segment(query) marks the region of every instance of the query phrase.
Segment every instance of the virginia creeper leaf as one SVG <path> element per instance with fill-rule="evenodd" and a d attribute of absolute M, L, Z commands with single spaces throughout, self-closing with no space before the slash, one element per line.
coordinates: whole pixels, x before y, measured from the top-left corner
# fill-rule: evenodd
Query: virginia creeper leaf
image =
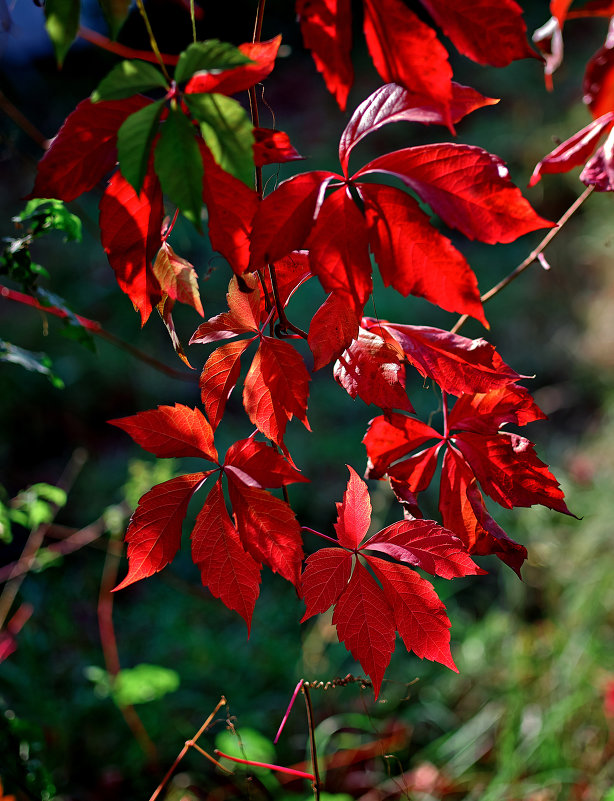
<path fill-rule="evenodd" d="M 194 135 L 194 128 L 185 115 L 178 109 L 171 109 L 161 128 L 161 135 L 155 150 L 155 168 L 163 191 L 199 231 L 201 230 L 201 217 L 203 182 L 203 165 L 199 148 Z"/>
<path fill-rule="evenodd" d="M 318 213 L 326 186 L 335 175 L 328 172 L 321 171 L 301 174 L 281 183 L 278 188 L 264 199 L 254 219 L 251 243 L 250 269 L 258 269 L 269 263 L 277 261 L 294 251 L 302 248 Z"/>
<path fill-rule="evenodd" d="M 202 317 L 204 315 L 198 287 L 198 277 L 195 269 L 191 263 L 176 254 L 168 242 L 164 241 L 158 253 L 153 267 L 153 271 L 160 284 L 162 292 L 173 300 L 192 306 Z"/>
<path fill-rule="evenodd" d="M 243 547 L 236 529 L 228 515 L 221 486 L 218 480 L 213 486 L 201 511 L 198 516 L 191 536 L 192 554 L 193 561 L 199 566 L 203 585 L 208 587 L 213 596 L 219 598 L 226 607 L 237 612 L 246 622 L 249 634 L 254 607 L 259 594 L 260 574 L 260 565 Z"/>
<path fill-rule="evenodd" d="M 118 130 L 126 118 L 151 103 L 146 98 L 137 96 L 123 101 L 102 102 L 95 105 L 88 99 L 80 102 L 76 108 L 67 118 L 39 163 L 35 184 L 30 197 L 56 198 L 69 202 L 81 194 L 94 188 L 99 181 L 113 169 L 117 161 L 116 139 Z"/>
<path fill-rule="evenodd" d="M 148 105 L 128 117 L 119 128 L 117 135 L 117 150 L 120 167 L 123 176 L 132 186 L 137 194 L 140 193 L 147 170 L 150 157 L 151 146 L 158 128 L 158 123 L 164 108 L 164 101 L 162 100 Z"/>
<path fill-rule="evenodd" d="M 400 0 L 364 0 L 364 30 L 368 48 L 377 71 L 386 83 L 396 83 L 414 92 L 431 97 L 443 106 L 448 126 L 452 127 L 449 107 L 451 96 L 451 84 L 452 72 L 445 49 L 438 40 L 434 30 L 423 22 Z"/>
<path fill-rule="evenodd" d="M 298 588 L 300 584 L 300 574 L 303 557 L 302 540 L 298 523 L 290 506 L 263 489 L 247 485 L 231 473 L 227 473 L 230 498 L 235 516 L 237 528 L 243 545 L 256 561 L 263 562 Z"/>
<path fill-rule="evenodd" d="M 236 47 L 228 43 L 214 39 L 206 41 L 191 43 L 180 55 L 175 71 L 174 77 L 176 82 L 180 83 L 192 77 L 196 72 L 218 70 L 222 71 L 232 69 L 250 63 L 250 59 Z"/>
<path fill-rule="evenodd" d="M 166 79 L 157 67 L 147 62 L 138 60 L 126 60 L 116 65 L 92 93 L 91 100 L 94 104 L 100 101 L 118 100 L 130 97 L 139 93 L 158 88 L 168 88 Z"/>
<path fill-rule="evenodd" d="M 476 277 L 463 256 L 450 241 L 433 227 L 414 199 L 404 192 L 393 187 L 366 183 L 360 185 L 360 193 L 365 202 L 365 210 L 369 241 L 385 285 L 391 285 L 404 296 L 411 294 L 422 297 L 449 311 L 465 313 L 487 325 L 482 306 Z"/>
<path fill-rule="evenodd" d="M 345 110 L 348 96 L 354 77 L 350 58 L 351 42 L 351 9 L 350 0 L 297 0 L 296 11 L 300 22 L 304 45 L 311 50 L 316 67 L 323 77 L 328 89 L 335 98 L 341 110 Z"/>
<path fill-rule="evenodd" d="M 453 43 L 459 52 L 476 62 L 502 68 L 515 60 L 530 57 L 537 58 L 536 53 L 529 47 L 526 37 L 526 26 L 522 18 L 522 8 L 513 0 L 420 0 L 437 24 Z"/>
<path fill-rule="evenodd" d="M 339 158 L 345 175 L 347 175 L 348 162 L 351 151 L 364 137 L 387 124 L 401 121 L 447 125 L 447 113 L 445 104 L 438 103 L 429 95 L 423 95 L 394 83 L 389 83 L 379 88 L 357 107 L 341 136 L 339 146 Z M 471 112 L 481 107 L 498 103 L 497 99 L 488 98 L 471 88 L 452 81 L 451 87 L 452 91 L 449 110 L 452 122 L 455 123 Z"/>
<path fill-rule="evenodd" d="M 438 662 L 458 672 L 450 652 L 450 623 L 443 604 L 437 596 L 431 584 L 408 567 L 367 556 L 368 563 L 384 587 L 384 595 L 393 611 L 394 623 L 408 651 L 412 651 L 419 657 Z"/>
<path fill-rule="evenodd" d="M 161 245 L 161 230 L 163 218 L 163 200 L 158 180 L 151 168 L 146 175 L 141 193 L 137 195 L 132 187 L 123 177 L 119 171 L 114 174 L 100 202 L 100 226 L 102 243 L 120 287 L 128 296 L 140 314 L 142 325 L 146 322 L 153 307 L 161 300 L 161 289 L 150 265 Z"/>
<path fill-rule="evenodd" d="M 321 548 L 306 559 L 306 567 L 301 579 L 304 600 L 306 604 L 306 611 L 301 622 L 316 614 L 325 612 L 336 602 L 346 586 L 350 578 L 352 565 L 352 557 L 350 553 L 339 548 Z"/>
<path fill-rule="evenodd" d="M 250 344 L 250 340 L 242 340 L 237 342 L 229 343 L 218 348 L 210 355 L 205 363 L 200 379 L 200 386 L 202 402 L 213 429 L 216 429 L 223 416 L 227 400 L 235 386 L 240 374 L 240 356 Z"/>
<path fill-rule="evenodd" d="M 292 464 L 273 447 L 257 441 L 252 437 L 242 440 L 231 445 L 227 451 L 225 459 L 225 469 L 233 471 L 236 476 L 243 476 L 242 480 L 252 486 L 275 488 L 280 488 L 292 483 L 309 481 Z"/>
<path fill-rule="evenodd" d="M 347 465 L 350 475 L 342 503 L 336 502 L 337 518 L 335 529 L 340 545 L 351 550 L 356 550 L 366 535 L 370 525 L 372 509 L 367 485 L 357 474 L 351 466 Z"/>
<path fill-rule="evenodd" d="M 288 134 L 282 131 L 258 127 L 253 129 L 254 142 L 253 147 L 254 162 L 256 166 L 263 166 L 267 164 L 282 163 L 305 159 L 296 150 L 291 143 Z"/>
<path fill-rule="evenodd" d="M 163 297 L 156 307 L 162 321 L 168 333 L 175 351 L 184 364 L 191 369 L 195 369 L 188 360 L 186 353 L 175 326 L 172 314 L 175 303 L 175 300 L 168 295 L 163 295 Z"/>
<path fill-rule="evenodd" d="M 245 110 L 237 101 L 220 94 L 185 94 L 185 101 L 191 113 L 200 124 L 201 133 L 217 164 L 224 170 L 242 181 L 247 185 L 253 185 L 254 167 L 253 149 L 254 139 L 251 122 Z"/>
<path fill-rule="evenodd" d="M 180 476 L 155 486 L 140 499 L 138 506 L 131 518 L 125 538 L 128 545 L 129 572 L 115 590 L 123 589 L 136 581 L 148 577 L 161 570 L 172 561 L 180 546 L 182 523 L 192 496 L 199 485 L 210 474 L 202 472 Z"/>
<path fill-rule="evenodd" d="M 357 560 L 349 583 L 337 601 L 332 620 L 337 629 L 338 638 L 352 654 L 372 680 L 375 697 L 377 700 L 383 677 L 395 647 L 395 627 L 393 611 L 383 591 L 363 566 Z"/>
<path fill-rule="evenodd" d="M 250 419 L 265 436 L 281 446 L 287 422 L 295 416 L 309 429 L 306 413 L 308 393 L 309 376 L 301 356 L 288 342 L 262 336 L 260 345 L 245 379 L 243 395 L 243 404 Z"/>
<path fill-rule="evenodd" d="M 359 329 L 358 337 L 339 358 L 334 367 L 334 377 L 353 399 L 359 396 L 366 405 L 373 403 L 383 409 L 403 409 L 407 411 L 414 411 L 405 391 L 405 368 L 403 362 L 403 356 L 399 349 L 375 334 L 364 329 Z"/>
<path fill-rule="evenodd" d="M 308 343 L 314 358 L 314 370 L 320 369 L 338 357 L 348 347 L 358 334 L 359 326 L 359 316 L 351 304 L 344 297 L 331 293 L 314 315 L 311 321 L 308 334 Z"/>
<path fill-rule="evenodd" d="M 553 226 L 550 222 L 538 216 L 511 181 L 506 165 L 497 157 L 478 147 L 445 143 L 413 147 L 387 154 L 373 160 L 356 173 L 354 178 L 374 172 L 383 171 L 397 176 L 420 196 L 449 226 L 459 229 L 469 238 L 492 244 L 499 242 L 507 243 L 530 231 Z"/>
<path fill-rule="evenodd" d="M 62 66 L 64 59 L 78 32 L 80 15 L 80 0 L 47 0 L 44 5 L 46 21 L 45 26 L 54 48 L 58 66 Z"/>
<path fill-rule="evenodd" d="M 267 77 L 273 69 L 278 50 L 281 43 L 281 36 L 279 35 L 269 41 L 253 43 L 247 43 L 239 45 L 238 50 L 250 61 L 240 66 L 218 72 L 205 72 L 195 74 L 189 81 L 185 88 L 186 94 L 193 93 L 214 92 L 227 95 L 232 95 L 249 88 Z"/>
<path fill-rule="evenodd" d="M 131 4 L 131 0 L 98 0 L 100 6 L 102 10 L 109 27 L 111 39 L 115 40 L 121 29 L 129 14 Z"/>
<path fill-rule="evenodd" d="M 160 458 L 185 457 L 199 457 L 217 463 L 218 457 L 214 444 L 212 427 L 199 410 L 190 408 L 181 404 L 173 406 L 160 406 L 156 409 L 142 412 L 128 417 L 111 420 L 108 422 L 127 432 L 137 444 Z"/>

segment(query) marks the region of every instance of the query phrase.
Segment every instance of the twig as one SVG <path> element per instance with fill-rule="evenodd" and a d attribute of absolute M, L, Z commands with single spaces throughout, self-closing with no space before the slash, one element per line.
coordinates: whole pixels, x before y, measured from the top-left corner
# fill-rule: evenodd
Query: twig
<path fill-rule="evenodd" d="M 117 576 L 122 550 L 122 544 L 120 540 L 110 535 L 108 540 L 107 551 L 101 581 L 98 600 L 97 613 L 101 645 L 107 671 L 113 683 L 120 672 L 121 667 L 112 615 L 113 611 L 114 595 L 112 591 L 117 582 Z M 134 736 L 152 766 L 157 766 L 158 755 L 156 746 L 150 737 L 133 705 L 122 705 L 118 703 L 117 705 Z"/>
<path fill-rule="evenodd" d="M 514 280 L 535 261 L 548 245 L 558 234 L 566 223 L 581 206 L 594 190 L 594 186 L 590 185 L 584 191 L 561 217 L 558 222 L 556 227 L 552 228 L 535 249 L 507 276 L 480 297 L 483 304 L 496 295 Z M 450 329 L 452 333 L 457 333 L 468 319 L 468 315 L 462 315 L 454 326 Z"/>
<path fill-rule="evenodd" d="M 34 562 L 37 553 L 44 539 L 47 530 L 52 520 L 38 526 L 30 532 L 21 556 L 10 575 L 0 597 L 0 630 L 2 629 L 12 605 L 24 579 Z M 67 493 L 69 492 L 87 459 L 86 451 L 79 447 L 73 453 L 56 485 Z M 56 504 L 51 504 L 54 518 L 59 508 Z"/>
<path fill-rule="evenodd" d="M 320 780 L 315 733 L 315 728 L 314 724 L 313 711 L 308 683 L 303 683 L 301 688 L 305 701 L 309 733 L 311 757 L 314 776 L 314 779 L 312 784 L 315 801 L 319 801 L 320 797 Z"/>
<path fill-rule="evenodd" d="M 138 59 L 147 61 L 151 63 L 159 63 L 158 58 L 148 51 L 138 50 L 113 41 L 101 34 L 86 27 L 80 26 L 77 36 L 101 48 L 114 53 L 128 59 Z M 165 64 L 173 66 L 177 64 L 179 55 L 160 54 Z"/>
<path fill-rule="evenodd" d="M 163 363 L 103 328 L 101 324 L 93 320 L 74 314 L 75 319 L 89 332 L 105 340 L 166 375 L 183 381 L 192 382 L 198 380 L 193 374 L 180 371 Z M 70 316 L 66 311 L 55 306 L 45 306 L 31 296 L 11 289 L 0 284 L 0 297 L 27 305 L 40 311 L 65 319 Z"/>
<path fill-rule="evenodd" d="M 37 144 L 43 149 L 47 149 L 49 141 L 0 90 L 0 107 L 13 121 L 17 125 Z"/>
<path fill-rule="evenodd" d="M 310 779 L 315 781 L 315 775 L 302 771 L 269 763 L 266 763 L 244 759 L 226 754 L 218 749 L 215 749 L 214 753 L 231 761 L 238 763 L 252 766 L 265 768 L 298 777 Z"/>
<path fill-rule="evenodd" d="M 160 51 L 152 28 L 144 5 L 143 0 L 137 0 L 137 7 L 145 24 L 147 31 L 151 47 L 161 68 L 164 75 L 170 84 L 171 80 L 165 64 L 164 60 Z"/>
<path fill-rule="evenodd" d="M 156 801 L 162 791 L 180 762 L 186 754 L 190 747 L 194 747 L 197 741 L 209 726 L 217 713 L 222 706 L 226 705 L 227 702 L 225 697 L 221 696 L 220 700 L 214 709 L 205 721 L 194 737 L 190 740 L 186 741 L 184 745 L 171 766 L 160 783 L 148 801 Z"/>

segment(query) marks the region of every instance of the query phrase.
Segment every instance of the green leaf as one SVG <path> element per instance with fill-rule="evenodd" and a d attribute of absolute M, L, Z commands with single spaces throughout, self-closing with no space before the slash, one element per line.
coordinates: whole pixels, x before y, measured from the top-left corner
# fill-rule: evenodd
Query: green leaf
<path fill-rule="evenodd" d="M 27 370 L 40 373 L 46 376 L 55 387 L 60 389 L 64 388 L 64 384 L 62 380 L 54 374 L 51 368 L 51 361 L 45 353 L 38 353 L 23 349 L 3 340 L 0 340 L 0 361 L 8 362 L 22 366 Z"/>
<path fill-rule="evenodd" d="M 9 543 L 12 541 L 12 535 L 11 524 L 10 511 L 6 504 L 0 498 L 0 542 Z M 0 487 L 3 492 L 4 488 Z"/>
<path fill-rule="evenodd" d="M 215 739 L 216 748 L 230 756 L 234 756 L 252 761 L 271 763 L 275 761 L 275 748 L 271 741 L 257 730 L 247 727 L 241 727 L 239 733 L 240 737 L 227 729 L 218 733 Z M 255 772 L 262 771 L 268 773 L 270 769 L 249 766 L 249 770 Z M 222 759 L 222 763 L 228 766 L 229 762 Z"/>
<path fill-rule="evenodd" d="M 40 524 L 50 522 L 53 518 L 57 509 L 65 505 L 67 499 L 65 491 L 58 487 L 43 483 L 37 483 L 20 492 L 12 502 L 9 514 L 12 521 L 32 530 L 36 529 Z"/>
<path fill-rule="evenodd" d="M 220 94 L 186 94 L 184 99 L 194 117 L 199 121 L 203 138 L 219 166 L 253 188 L 254 174 L 253 144 L 254 140 L 252 124 L 245 110 L 237 101 Z"/>
<path fill-rule="evenodd" d="M 46 28 L 53 45 L 58 65 L 61 66 L 67 53 L 77 34 L 80 16 L 80 0 L 46 0 L 45 5 Z"/>
<path fill-rule="evenodd" d="M 109 27 L 109 31 L 112 39 L 115 40 L 128 16 L 131 4 L 131 0 L 99 0 L 99 4 L 102 10 Z"/>
<path fill-rule="evenodd" d="M 175 671 L 160 666 L 142 663 L 132 668 L 122 669 L 114 678 L 105 670 L 97 666 L 88 666 L 84 671 L 86 677 L 95 684 L 95 693 L 100 697 L 112 696 L 117 704 L 121 707 L 158 700 L 168 693 L 178 689 L 180 682 L 179 674 Z"/>
<path fill-rule="evenodd" d="M 138 195 L 140 193 L 146 172 L 149 160 L 151 145 L 157 131 L 158 122 L 164 106 L 164 99 L 146 106 L 128 117 L 119 128 L 117 139 L 118 157 L 120 169 L 123 176 L 132 186 Z"/>
<path fill-rule="evenodd" d="M 175 81 L 179 83 L 189 79 L 196 72 L 217 70 L 222 71 L 253 62 L 237 48 L 230 44 L 213 39 L 207 41 L 190 44 L 180 55 L 175 71 Z"/>
<path fill-rule="evenodd" d="M 100 83 L 91 96 L 91 101 L 95 103 L 102 100 L 111 100 L 127 98 L 135 94 L 156 88 L 168 88 L 167 82 L 163 74 L 154 66 L 144 61 L 136 60 L 126 60 L 115 66 L 111 71 Z"/>
<path fill-rule="evenodd" d="M 82 226 L 80 218 L 66 209 L 63 201 L 55 199 L 35 198 L 29 200 L 23 211 L 17 216 L 13 218 L 13 222 L 23 225 L 29 225 L 32 230 L 32 235 L 36 236 L 46 231 L 53 230 L 60 230 L 66 234 L 65 241 L 82 241 Z"/>
<path fill-rule="evenodd" d="M 155 169 L 160 181 L 163 191 L 188 219 L 201 231 L 202 190 L 203 180 L 203 165 L 193 126 L 186 116 L 178 109 L 171 109 L 167 118 L 161 126 L 161 135 L 155 151 Z"/>

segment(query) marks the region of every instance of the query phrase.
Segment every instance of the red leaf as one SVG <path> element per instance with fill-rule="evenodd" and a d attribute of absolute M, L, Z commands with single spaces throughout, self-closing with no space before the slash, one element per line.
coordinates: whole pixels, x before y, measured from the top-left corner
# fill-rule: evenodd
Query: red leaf
<path fill-rule="evenodd" d="M 291 298 L 299 287 L 312 276 L 308 260 L 308 253 L 304 251 L 296 251 L 274 263 L 275 276 L 279 301 L 280 305 L 285 308 Z M 269 300 L 271 305 L 274 301 L 274 294 L 271 280 L 270 269 L 266 269 L 261 273 L 266 287 Z M 266 307 L 265 297 L 263 291 L 260 306 L 260 320 L 262 324 L 268 318 L 269 312 Z"/>
<path fill-rule="evenodd" d="M 265 128 L 253 128 L 254 142 L 253 149 L 255 166 L 263 166 L 269 164 L 284 163 L 304 159 L 293 146 L 290 141 L 288 134 L 282 131 Z"/>
<path fill-rule="evenodd" d="M 331 293 L 313 316 L 310 325 L 308 335 L 308 344 L 314 357 L 314 371 L 320 369 L 338 357 L 350 344 L 358 334 L 359 326 L 359 317 L 353 307 L 345 298 Z"/>
<path fill-rule="evenodd" d="M 561 66 L 563 59 L 563 41 L 562 32 L 563 18 L 567 7 L 571 0 L 566 0 L 562 3 L 555 3 L 562 8 L 560 17 L 552 10 L 553 16 L 543 25 L 533 33 L 532 38 L 533 42 L 545 60 L 544 71 L 545 86 L 548 91 L 553 91 L 553 85 L 552 74 Z M 551 2 L 551 10 L 555 4 Z"/>
<path fill-rule="evenodd" d="M 145 411 L 129 417 L 115 419 L 107 422 L 126 431 L 138 445 L 160 458 L 185 457 L 199 457 L 217 463 L 218 455 L 214 445 L 213 431 L 208 421 L 198 409 L 192 409 L 181 404 L 173 406 L 160 406 L 154 410 Z"/>
<path fill-rule="evenodd" d="M 364 30 L 368 48 L 377 71 L 386 83 L 395 83 L 417 93 L 431 98 L 445 109 L 447 124 L 451 127 L 449 111 L 452 72 L 445 49 L 438 40 L 435 31 L 423 22 L 399 0 L 364 0 Z"/>
<path fill-rule="evenodd" d="M 223 416 L 227 400 L 235 386 L 240 374 L 240 357 L 250 343 L 250 340 L 242 340 L 237 342 L 229 343 L 216 349 L 207 359 L 200 377 L 200 386 L 202 402 L 213 429 L 216 429 Z"/>
<path fill-rule="evenodd" d="M 522 8 L 513 0 L 421 0 L 437 24 L 461 53 L 476 62 L 497 67 L 505 67 L 513 61 L 529 57 L 539 58 L 529 46 L 526 37 L 526 26 L 522 18 Z"/>
<path fill-rule="evenodd" d="M 432 378 L 444 392 L 455 394 L 486 392 L 503 387 L 523 378 L 503 361 L 493 346 L 482 339 L 473 340 L 432 327 L 403 325 L 365 318 L 362 324 L 374 333 L 391 336 L 402 348 L 406 357 L 422 376 Z"/>
<path fill-rule="evenodd" d="M 302 248 L 313 225 L 321 204 L 326 186 L 336 176 L 332 173 L 321 171 L 301 174 L 281 183 L 278 188 L 264 199 L 254 219 L 251 246 L 251 269 L 259 269 L 269 263 L 278 261 L 292 252 Z"/>
<path fill-rule="evenodd" d="M 260 292 L 256 279 L 250 276 L 249 280 L 243 279 L 243 285 L 250 291 L 243 291 L 235 276 L 231 279 L 228 292 L 226 296 L 230 312 L 217 315 L 199 326 L 190 340 L 190 344 L 205 344 L 230 338 L 243 333 L 258 333 L 260 321 Z"/>
<path fill-rule="evenodd" d="M 196 73 L 188 82 L 185 88 L 185 93 L 209 93 L 214 92 L 219 94 L 232 95 L 249 88 L 260 82 L 270 74 L 274 67 L 277 54 L 281 41 L 281 34 L 268 41 L 255 43 L 246 43 L 239 45 L 239 50 L 254 62 L 219 72 L 210 72 Z"/>
<path fill-rule="evenodd" d="M 511 385 L 484 393 L 461 396 L 455 404 L 449 416 L 448 424 L 450 429 L 471 430 L 469 431 L 488 433 L 498 429 L 506 423 L 522 426 L 535 421 L 547 419 L 536 404 L 528 391 L 523 387 L 516 385 Z"/>
<path fill-rule="evenodd" d="M 573 135 L 541 160 L 536 166 L 530 179 L 529 186 L 535 185 L 541 178 L 542 174 L 567 172 L 572 169 L 585 163 L 595 149 L 599 140 L 603 134 L 614 122 L 614 112 L 608 112 Z"/>
<path fill-rule="evenodd" d="M 346 107 L 348 94 L 354 79 L 350 57 L 351 43 L 351 11 L 350 0 L 297 0 L 296 11 L 299 18 L 305 47 L 311 50 L 317 69 L 323 76 L 327 87 L 343 111 Z"/>
<path fill-rule="evenodd" d="M 588 106 L 594 119 L 598 118 L 610 111 L 614 108 L 614 30 L 611 24 L 604 46 L 597 51 L 588 62 L 583 81 L 583 100 Z"/>
<path fill-rule="evenodd" d="M 68 202 L 95 187 L 98 182 L 113 169 L 117 161 L 116 136 L 119 128 L 126 118 L 153 101 L 138 95 L 122 100 L 93 103 L 88 99 L 81 101 L 76 108 L 67 118 L 39 163 L 34 187 L 29 197 L 57 198 Z"/>
<path fill-rule="evenodd" d="M 221 486 L 219 480 L 213 487 L 196 521 L 191 537 L 193 562 L 200 568 L 203 586 L 208 587 L 213 596 L 220 599 L 228 608 L 237 612 L 246 622 L 249 634 L 252 615 L 259 592 L 260 576 L 260 566 L 244 548 L 227 511 Z"/>
<path fill-rule="evenodd" d="M 224 469 L 229 470 L 246 484 L 259 487 L 279 488 L 295 482 L 306 482 L 310 480 L 305 477 L 285 458 L 272 447 L 250 438 L 239 441 L 230 446 L 226 454 Z"/>
<path fill-rule="evenodd" d="M 262 336 L 260 345 L 245 379 L 243 394 L 243 403 L 250 420 L 265 436 L 281 446 L 287 422 L 295 415 L 309 429 L 306 413 L 308 393 L 309 376 L 301 356 L 288 342 Z"/>
<path fill-rule="evenodd" d="M 408 411 L 414 411 L 405 391 L 405 370 L 402 353 L 398 349 L 375 334 L 360 328 L 358 337 L 340 357 L 334 368 L 334 376 L 337 381 L 348 393 L 354 399 L 358 394 L 365 404 L 373 403 L 383 409 L 402 409 Z"/>
<path fill-rule="evenodd" d="M 393 413 L 386 416 L 379 416 L 372 420 L 363 439 L 369 459 L 368 478 L 380 478 L 387 472 L 387 468 L 394 462 L 431 439 L 442 439 L 441 434 L 434 429 L 418 420 L 398 413 Z"/>
<path fill-rule="evenodd" d="M 307 608 L 301 622 L 316 614 L 325 612 L 336 602 L 346 586 L 350 578 L 352 563 L 352 555 L 346 551 L 339 548 L 322 548 L 306 559 L 306 567 L 301 580 L 303 596 Z"/>
<path fill-rule="evenodd" d="M 565 514 L 571 514 L 564 501 L 564 495 L 557 481 L 548 468 L 535 454 L 533 442 L 516 434 L 501 432 L 490 436 L 471 432 L 462 432 L 454 436 L 453 442 L 463 455 L 475 474 L 478 481 L 486 493 L 506 509 L 516 506 L 527 507 L 538 503 Z"/>
<path fill-rule="evenodd" d="M 357 474 L 351 466 L 347 465 L 350 476 L 344 495 L 342 503 L 336 503 L 337 517 L 335 528 L 340 545 L 351 550 L 356 550 L 366 535 L 369 528 L 371 517 L 371 504 L 367 485 Z"/>
<path fill-rule="evenodd" d="M 390 525 L 373 536 L 362 546 L 361 551 L 374 550 L 443 578 L 450 579 L 456 577 L 479 574 L 483 572 L 468 555 L 466 548 L 458 537 L 432 520 L 407 520 Z"/>
<path fill-rule="evenodd" d="M 191 498 L 198 486 L 210 473 L 201 473 L 180 476 L 155 486 L 140 499 L 138 506 L 133 514 L 125 537 L 128 547 L 129 573 L 114 590 L 122 589 L 138 580 L 148 577 L 161 570 L 172 561 L 180 545 L 182 524 Z"/>
<path fill-rule="evenodd" d="M 168 243 L 164 241 L 156 258 L 152 271 L 160 283 L 161 291 L 173 301 L 178 301 L 190 305 L 202 316 L 204 315 L 198 287 L 198 277 L 195 269 L 191 263 L 176 254 Z"/>
<path fill-rule="evenodd" d="M 445 143 L 413 147 L 387 154 L 370 162 L 354 175 L 354 179 L 373 172 L 387 172 L 396 175 L 420 196 L 448 225 L 459 229 L 469 238 L 493 244 L 497 242 L 507 243 L 530 231 L 553 226 L 551 222 L 539 217 L 509 179 L 507 167 L 499 158 L 478 147 Z"/>
<path fill-rule="evenodd" d="M 404 192 L 392 187 L 362 183 L 360 187 L 360 194 L 364 198 L 369 241 L 385 285 L 391 285 L 404 296 L 411 294 L 423 297 L 446 310 L 469 314 L 487 326 L 476 278 L 462 254 L 453 246 L 451 242 L 433 227 L 414 199 Z"/>
<path fill-rule="evenodd" d="M 138 196 L 119 170 L 113 175 L 100 202 L 100 226 L 102 243 L 119 285 L 128 296 L 140 314 L 142 326 L 148 320 L 153 307 L 161 300 L 161 291 L 159 283 L 153 272 L 151 262 L 162 245 L 161 232 L 164 210 L 159 181 L 150 166 L 144 180 L 141 192 Z"/>
<path fill-rule="evenodd" d="M 445 607 L 436 594 L 431 584 L 416 573 L 411 568 L 372 557 L 367 557 L 369 565 L 374 571 L 384 587 L 385 596 L 393 610 L 395 625 L 408 651 L 412 651 L 419 657 L 438 662 L 458 672 L 450 652 L 450 622 L 445 611 Z"/>
<path fill-rule="evenodd" d="M 244 547 L 257 561 L 264 563 L 298 588 L 300 584 L 300 575 L 303 558 L 302 540 L 298 523 L 290 506 L 266 491 L 246 484 L 229 471 L 229 492 L 239 534 Z"/>
<path fill-rule="evenodd" d="M 338 599 L 332 621 L 337 628 L 338 638 L 352 654 L 372 680 L 376 700 L 379 694 L 382 680 L 395 646 L 395 626 L 393 620 L 393 612 L 384 593 L 361 563 L 357 561 L 349 583 Z"/>
<path fill-rule="evenodd" d="M 364 219 L 345 187 L 334 192 L 324 203 L 308 242 L 311 269 L 318 277 L 325 291 L 335 293 L 351 305 L 357 316 L 361 314 L 365 304 L 372 292 L 371 263 L 368 252 L 368 244 Z"/>
<path fill-rule="evenodd" d="M 222 254 L 236 274 L 240 275 L 248 269 L 250 254 L 250 239 L 253 221 L 260 204 L 260 200 L 256 192 L 248 187 L 240 180 L 221 169 L 215 162 L 209 151 L 202 144 L 200 148 L 205 166 L 203 180 L 203 200 L 207 207 L 208 216 L 209 236 L 212 248 Z"/>
<path fill-rule="evenodd" d="M 510 538 L 489 514 L 484 504 L 482 496 L 477 487 L 477 481 L 470 468 L 455 448 L 450 448 L 445 452 L 442 469 L 439 506 L 444 525 L 460 537 L 470 553 L 480 555 L 494 554 L 510 567 L 520 576 L 520 569 L 527 556 L 526 548 Z"/>
<path fill-rule="evenodd" d="M 351 151 L 364 137 L 387 124 L 401 121 L 447 125 L 447 110 L 445 105 L 436 101 L 429 95 L 423 95 L 394 83 L 389 83 L 379 88 L 357 107 L 341 136 L 339 147 L 339 158 L 345 175 L 347 175 L 348 162 Z M 452 94 L 449 111 L 453 124 L 480 107 L 499 103 L 497 99 L 488 98 L 471 88 L 452 81 Z"/>
<path fill-rule="evenodd" d="M 589 160 L 579 176 L 580 180 L 588 186 L 594 186 L 596 190 L 601 192 L 610 191 L 614 191 L 614 134 L 610 132 L 603 145 L 599 147 L 594 156 Z"/>
<path fill-rule="evenodd" d="M 402 485 L 414 495 L 423 491 L 430 485 L 437 466 L 438 455 L 443 443 L 438 444 L 423 450 L 412 456 L 407 458 L 395 465 L 389 466 L 386 471 L 391 482 L 393 489 L 398 492 Z"/>

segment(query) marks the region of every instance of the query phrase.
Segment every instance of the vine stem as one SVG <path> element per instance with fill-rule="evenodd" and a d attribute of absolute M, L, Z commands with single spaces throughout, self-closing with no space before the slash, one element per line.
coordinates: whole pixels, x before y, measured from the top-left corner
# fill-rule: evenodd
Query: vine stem
<path fill-rule="evenodd" d="M 137 0 L 137 6 L 145 24 L 149 38 L 151 47 L 160 66 L 164 75 L 170 84 L 171 82 L 170 76 L 167 70 L 165 62 L 160 51 L 144 5 L 143 0 Z"/>
<path fill-rule="evenodd" d="M 187 753 L 190 747 L 196 748 L 197 741 L 211 724 L 215 716 L 221 707 L 227 704 L 226 698 L 222 695 L 220 700 L 214 709 L 210 714 L 192 739 L 187 740 L 171 766 L 154 792 L 148 801 L 156 801 L 162 791 L 180 762 Z M 212 761 L 226 773 L 230 773 L 221 764 L 197 747 L 198 752 L 204 753 Z"/>
<path fill-rule="evenodd" d="M 191 374 L 180 371 L 161 362 L 103 328 L 99 322 L 75 314 L 77 320 L 87 331 L 107 341 L 157 370 L 170 377 L 185 381 L 193 382 L 197 379 Z M 66 311 L 55 306 L 45 306 L 31 296 L 11 289 L 0 284 L 0 297 L 27 305 L 40 311 L 65 319 L 69 316 Z"/>
<path fill-rule="evenodd" d="M 484 294 L 480 297 L 483 304 L 499 293 L 531 265 L 536 260 L 549 244 L 558 234 L 564 226 L 573 215 L 583 204 L 594 191 L 594 186 L 590 185 L 584 191 L 559 219 L 556 227 L 552 228 L 533 251 L 508 275 Z M 468 315 L 462 315 L 456 323 L 451 329 L 451 333 L 457 333 L 462 327 L 468 319 Z"/>
<path fill-rule="evenodd" d="M 331 537 L 306 526 L 302 526 L 301 529 L 303 531 L 307 531 L 329 541 L 335 543 L 333 544 L 339 545 L 338 541 Z"/>
<path fill-rule="evenodd" d="M 77 32 L 78 37 L 83 39 L 98 47 L 128 59 L 138 59 L 154 63 L 160 63 L 158 56 L 146 51 L 135 49 L 119 43 L 115 42 L 101 34 L 82 25 Z M 177 64 L 179 56 L 159 53 L 158 55 L 166 65 L 173 66 Z"/>
<path fill-rule="evenodd" d="M 309 688 L 304 682 L 300 690 L 304 696 L 308 723 L 311 755 L 312 766 L 314 777 L 312 785 L 314 794 L 315 801 L 319 801 L 320 797 L 320 779 L 318 763 L 313 710 Z"/>

